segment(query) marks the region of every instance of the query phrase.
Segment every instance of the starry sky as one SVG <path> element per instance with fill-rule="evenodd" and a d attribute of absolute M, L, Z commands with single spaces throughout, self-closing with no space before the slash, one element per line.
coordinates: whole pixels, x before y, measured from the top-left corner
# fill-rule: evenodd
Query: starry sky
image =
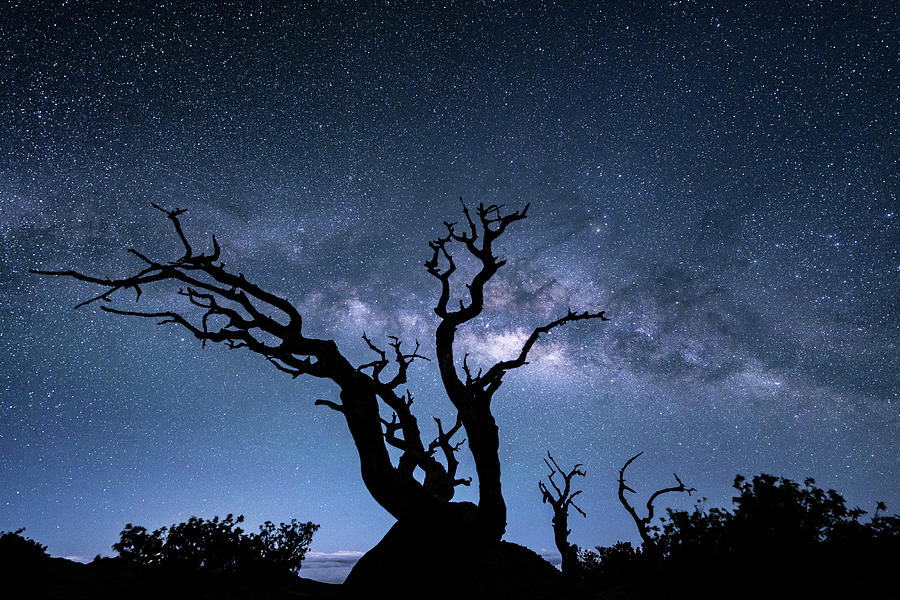
<path fill-rule="evenodd" d="M 673 470 L 712 505 L 728 505 L 733 475 L 765 473 L 816 480 L 871 512 L 877 499 L 900 510 L 900 350 L 900 203 L 898 199 L 898 14 L 890 2 L 650 2 L 465 4 L 447 3 L 209 3 L 11 2 L 0 10 L 0 531 L 21 528 L 57 556 L 109 555 L 124 523 L 163 526 L 195 516 L 245 514 L 248 524 L 297 518 L 322 524 L 311 546 L 319 560 L 352 555 L 374 545 L 393 522 L 364 490 L 351 440 L 341 416 L 312 402 L 336 395 L 335 385 L 309 378 L 292 380 L 254 354 L 201 345 L 181 330 L 74 306 L 97 291 L 76 281 L 31 275 L 28 268 L 74 268 L 106 277 L 137 272 L 130 246 L 161 260 L 180 257 L 181 246 L 165 217 L 150 204 L 189 209 L 181 221 L 199 249 L 216 234 L 227 266 L 298 305 L 306 334 L 335 339 L 346 356 L 361 364 L 373 358 L 360 337 L 418 339 L 432 358 L 438 283 L 422 266 L 445 221 L 462 219 L 459 200 L 532 209 L 498 241 L 498 253 L 510 260 L 491 283 L 485 313 L 461 331 L 457 344 L 483 366 L 514 355 L 530 329 L 573 310 L 605 310 L 611 321 L 574 323 L 543 338 L 527 366 L 508 375 L 492 406 L 500 427 L 504 490 L 509 510 L 508 539 L 552 554 L 551 512 L 537 488 L 548 449 L 564 467 L 583 462 L 587 473 L 570 540 L 585 547 L 638 538 L 616 496 L 615 473 L 628 457 L 643 449 L 628 481 L 641 495 L 673 483 Z M 420 423 L 453 418 L 434 363 L 417 362 L 409 372 Z M 145 289 L 144 308 L 178 306 L 172 288 Z M 668 506 L 688 507 L 693 500 L 669 496 Z M 118 306 L 133 308 L 131 293 L 118 296 Z M 464 452 L 460 475 L 475 475 Z"/>

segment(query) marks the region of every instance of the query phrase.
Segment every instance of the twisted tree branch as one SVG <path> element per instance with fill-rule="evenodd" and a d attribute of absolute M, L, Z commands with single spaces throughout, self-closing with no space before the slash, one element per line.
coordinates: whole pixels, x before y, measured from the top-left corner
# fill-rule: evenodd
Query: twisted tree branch
<path fill-rule="evenodd" d="M 690 495 L 696 488 L 687 488 L 678 476 L 674 475 L 679 485 L 656 490 L 649 498 L 646 504 L 647 510 L 647 517 L 640 517 L 625 497 L 625 492 L 637 493 L 627 485 L 624 475 L 628 466 L 644 453 L 642 451 L 628 459 L 619 471 L 618 486 L 618 498 L 635 523 L 642 540 L 645 550 L 658 560 L 660 558 L 658 548 L 654 539 L 650 534 L 650 524 L 654 516 L 654 501 L 662 494 L 673 492 L 685 492 Z"/>
<path fill-rule="evenodd" d="M 428 479 L 445 472 L 444 468 L 426 453 L 409 409 L 411 403 L 396 396 L 392 390 L 405 382 L 409 365 L 416 359 L 425 359 L 416 348 L 412 353 L 403 351 L 398 339 L 392 338 L 393 360 L 397 365 L 397 374 L 387 383 L 378 379 L 389 360 L 386 353 L 380 351 L 380 360 L 370 363 L 372 377 L 362 373 L 366 366 L 354 368 L 332 341 L 304 336 L 301 315 L 293 304 L 247 280 L 243 274 L 226 271 L 219 259 L 222 250 L 214 236 L 212 254 L 198 254 L 186 236 L 180 220 L 183 209 L 169 210 L 153 205 L 168 217 L 184 250 L 178 259 L 166 262 L 154 260 L 134 248 L 128 251 L 144 264 L 135 274 L 119 278 L 98 277 L 71 270 L 32 270 L 41 275 L 69 277 L 104 288 L 101 293 L 81 303 L 79 307 L 98 301 L 110 302 L 119 290 L 134 289 L 139 300 L 144 285 L 170 281 L 181 285 L 176 294 L 184 299 L 191 312 L 129 310 L 103 305 L 102 310 L 115 314 L 156 319 L 161 324 L 176 324 L 187 330 L 205 346 L 207 342 L 221 342 L 230 349 L 245 348 L 262 356 L 277 369 L 294 377 L 309 375 L 330 379 L 341 387 L 341 402 L 320 399 L 315 403 L 343 414 L 360 452 L 364 480 L 376 500 L 397 518 L 435 502 L 435 496 L 413 478 L 412 469 L 422 465 Z M 397 427 L 385 439 L 378 411 L 379 397 L 395 409 L 403 437 L 401 441 Z M 413 451 L 411 455 L 402 457 L 397 468 L 392 465 L 384 444 L 401 442 Z M 378 350 L 368 337 L 363 337 L 371 349 Z"/>
<path fill-rule="evenodd" d="M 550 323 L 535 328 L 524 343 L 517 357 L 511 360 L 501 361 L 492 366 L 483 376 L 480 375 L 472 380 L 472 384 L 485 390 L 489 399 L 501 385 L 503 376 L 509 371 L 527 364 L 527 356 L 541 334 L 547 333 L 555 328 L 568 323 L 581 320 L 596 319 L 603 321 L 608 321 L 604 311 L 594 313 L 587 311 L 577 313 L 569 310 L 566 315 Z"/>

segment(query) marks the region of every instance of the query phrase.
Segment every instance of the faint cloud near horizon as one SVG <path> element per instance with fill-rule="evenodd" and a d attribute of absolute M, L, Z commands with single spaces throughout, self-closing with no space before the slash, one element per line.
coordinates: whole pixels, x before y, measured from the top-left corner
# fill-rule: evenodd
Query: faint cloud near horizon
<path fill-rule="evenodd" d="M 301 577 L 325 583 L 343 583 L 352 568 L 364 553 L 359 551 L 340 550 L 335 552 L 308 552 L 299 573 Z"/>
<path fill-rule="evenodd" d="M 65 558 L 64 559 L 80 563 L 85 564 L 89 563 L 93 561 L 95 557 L 87 557 L 79 555 L 68 555 L 61 558 Z"/>

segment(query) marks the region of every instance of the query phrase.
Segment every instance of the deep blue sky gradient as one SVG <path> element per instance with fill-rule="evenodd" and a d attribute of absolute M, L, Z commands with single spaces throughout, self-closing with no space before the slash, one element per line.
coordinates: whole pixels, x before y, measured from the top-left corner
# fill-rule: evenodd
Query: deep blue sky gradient
<path fill-rule="evenodd" d="M 298 304 L 308 334 L 332 338 L 359 364 L 371 360 L 360 336 L 418 338 L 432 356 L 437 283 L 421 266 L 444 221 L 461 219 L 458 200 L 533 207 L 504 237 L 499 249 L 510 261 L 491 285 L 486 315 L 460 333 L 460 344 L 486 364 L 511 355 L 529 330 L 571 309 L 605 309 L 613 321 L 574 324 L 543 339 L 529 366 L 511 374 L 495 398 L 511 539 L 540 551 L 553 549 L 550 514 L 537 489 L 547 449 L 564 465 L 585 463 L 581 504 L 589 518 L 572 518 L 572 540 L 585 547 L 637 537 L 615 496 L 615 472 L 631 454 L 646 451 L 630 470 L 632 487 L 644 493 L 671 484 L 674 470 L 713 505 L 728 504 L 733 475 L 766 472 L 798 479 L 810 476 L 870 511 L 878 499 L 900 509 L 898 426 L 900 223 L 898 180 L 897 12 L 890 2 L 737 2 L 599 3 L 603 7 L 569 8 L 570 3 L 384 4 L 375 8 L 325 2 L 287 8 L 146 3 L 26 3 L 2 8 L 0 20 L 0 531 L 21 527 L 59 556 L 108 555 L 125 522 L 157 527 L 199 516 L 244 513 L 249 524 L 298 518 L 322 524 L 312 544 L 315 552 L 364 551 L 378 541 L 392 522 L 367 494 L 343 419 L 312 401 L 335 396 L 335 386 L 311 379 L 291 380 L 254 355 L 200 344 L 174 328 L 72 307 L 95 291 L 73 281 L 30 276 L 28 268 L 76 268 L 104 276 L 135 271 L 129 246 L 161 259 L 178 257 L 179 242 L 152 202 L 189 209 L 182 222 L 199 247 L 215 232 L 227 265 Z M 432 363 L 418 363 L 410 372 L 420 423 L 452 418 Z M 175 306 L 172 289 L 144 290 L 146 306 Z"/>

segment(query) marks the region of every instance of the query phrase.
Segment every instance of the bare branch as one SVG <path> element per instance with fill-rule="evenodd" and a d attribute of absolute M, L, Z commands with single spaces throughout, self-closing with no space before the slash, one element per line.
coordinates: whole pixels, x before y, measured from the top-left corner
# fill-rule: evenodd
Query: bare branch
<path fill-rule="evenodd" d="M 30 269 L 29 272 L 40 275 L 59 276 L 71 277 L 77 280 L 95 284 L 111 288 L 106 291 L 76 305 L 76 309 L 92 303 L 98 300 L 108 301 L 111 294 L 122 289 L 135 289 L 139 300 L 141 293 L 140 285 L 167 279 L 171 276 L 163 272 L 152 273 L 158 268 L 148 268 L 129 278 L 118 280 L 101 278 L 90 276 L 71 270 L 62 270 L 58 271 Z"/>
<path fill-rule="evenodd" d="M 456 265 L 446 247 L 452 236 L 448 236 L 429 243 L 433 251 L 433 255 L 431 259 L 425 262 L 425 266 L 428 272 L 441 281 L 441 292 L 436 306 L 434 310 L 437 315 L 443 318 L 449 314 L 447 308 L 451 292 L 450 287 L 450 278 L 456 269 Z M 445 270 L 441 271 L 439 264 L 442 255 L 448 264 L 448 266 Z"/>
<path fill-rule="evenodd" d="M 192 259 L 192 249 L 190 244 L 183 231 L 180 220 L 177 218 L 188 210 L 179 208 L 170 211 L 154 203 L 150 205 L 166 214 L 172 222 L 177 233 L 185 248 L 185 255 L 178 261 L 181 262 Z"/>
<path fill-rule="evenodd" d="M 303 358 L 299 358 L 288 355 L 282 355 L 280 356 L 266 356 L 266 359 L 279 370 L 289 374 L 294 378 L 307 374 L 314 375 L 314 371 L 318 364 L 312 361 L 310 357 Z M 245 347 L 243 346 L 232 346 L 235 347 Z"/>
<path fill-rule="evenodd" d="M 459 326 L 477 317 L 482 312 L 484 305 L 484 287 L 505 262 L 497 259 L 493 254 L 492 243 L 511 223 L 526 218 L 528 204 L 523 210 L 501 215 L 498 205 L 479 205 L 476 211 L 478 222 L 473 218 L 464 202 L 460 198 L 468 227 L 468 232 L 457 231 L 455 223 L 445 222 L 448 234 L 429 243 L 434 255 L 425 264 L 427 271 L 441 281 L 441 291 L 434 311 L 442 319 L 436 331 L 436 349 L 437 359 L 445 389 L 456 408 L 463 411 L 464 426 L 468 429 L 467 417 L 464 405 L 472 400 L 471 394 L 465 394 L 466 386 L 459 378 L 453 356 L 454 352 L 453 345 L 456 331 Z M 459 310 L 451 310 L 449 306 L 451 291 L 450 278 L 457 268 L 448 246 L 454 242 L 461 243 L 468 253 L 480 263 L 480 268 L 465 287 L 468 292 L 469 303 L 459 299 Z M 443 261 L 448 265 L 443 271 L 439 265 Z"/>
<path fill-rule="evenodd" d="M 395 351 L 395 355 L 394 359 L 398 366 L 398 372 L 391 381 L 386 384 L 389 388 L 393 389 L 407 382 L 407 373 L 409 365 L 416 359 L 431 361 L 428 357 L 418 354 L 420 345 L 417 339 L 415 343 L 415 348 L 411 354 L 404 354 L 401 349 L 402 343 L 396 336 L 390 336 L 391 346 Z"/>
<path fill-rule="evenodd" d="M 464 485 L 469 486 L 472 480 L 471 477 L 464 479 L 456 479 L 459 462 L 455 454 L 466 440 L 464 439 L 455 444 L 450 443 L 453 437 L 459 430 L 462 426 L 461 418 L 458 414 L 455 424 L 449 431 L 444 432 L 441 420 L 436 417 L 433 418 L 437 426 L 438 431 L 438 435 L 429 445 L 427 451 L 429 455 L 434 455 L 438 448 L 440 448 L 445 458 L 447 475 L 452 481 L 454 486 L 459 485 Z"/>
<path fill-rule="evenodd" d="M 322 399 L 318 399 L 313 403 L 318 406 L 325 406 L 340 413 L 344 413 L 344 407 L 336 402 L 329 400 Z"/>
<path fill-rule="evenodd" d="M 566 508 L 570 505 L 574 506 L 583 516 L 587 516 L 571 501 L 574 497 L 581 493 L 580 490 L 573 493 L 571 489 L 572 479 L 576 476 L 586 476 L 586 472 L 581 469 L 582 464 L 577 464 L 567 473 L 561 469 L 549 451 L 544 461 L 550 471 L 547 478 L 556 493 L 554 496 L 543 482 L 539 482 L 539 488 L 542 492 L 544 503 L 548 502 L 556 508 L 558 506 Z M 559 487 L 552 477 L 558 473 L 563 479 L 563 488 Z"/>
<path fill-rule="evenodd" d="M 686 492 L 690 495 L 695 489 L 686 487 L 675 473 L 675 478 L 679 485 L 658 490 L 651 495 L 646 503 L 647 511 L 647 517 L 640 517 L 625 497 L 625 492 L 637 493 L 632 488 L 626 485 L 625 472 L 629 465 L 644 453 L 642 451 L 628 459 L 620 470 L 618 482 L 618 494 L 620 501 L 635 523 L 642 540 L 645 550 L 658 560 L 660 558 L 657 546 L 649 531 L 649 526 L 654 516 L 654 502 L 660 495 L 671 492 Z"/>
<path fill-rule="evenodd" d="M 577 313 L 570 311 L 564 316 L 546 325 L 535 328 L 515 359 L 498 362 L 483 375 L 473 376 L 465 356 L 463 360 L 464 382 L 460 380 L 453 357 L 453 344 L 457 327 L 480 315 L 484 306 L 484 289 L 486 284 L 506 262 L 493 255 L 493 243 L 512 223 L 527 218 L 528 204 L 520 211 L 504 213 L 500 204 L 479 205 L 476 211 L 477 221 L 473 218 L 466 204 L 460 199 L 468 228 L 467 232 L 458 231 L 454 222 L 445 222 L 448 234 L 429 243 L 434 255 L 425 264 L 427 271 L 441 281 L 441 292 L 434 312 L 442 319 L 436 333 L 436 342 L 438 362 L 445 388 L 457 408 L 462 410 L 467 399 L 489 403 L 492 396 L 501 385 L 503 376 L 507 371 L 527 364 L 528 353 L 541 335 L 561 325 L 578 320 L 593 319 L 608 320 L 603 311 Z M 453 242 L 458 242 L 481 263 L 481 268 L 466 286 L 470 303 L 459 300 L 459 309 L 453 312 L 448 308 L 451 294 L 450 278 L 457 268 L 448 247 Z M 442 257 L 448 266 L 442 270 L 440 266 Z"/>
<path fill-rule="evenodd" d="M 541 335 L 550 331 L 555 328 L 568 323 L 581 320 L 596 319 L 603 321 L 609 320 L 605 315 L 605 311 L 593 312 L 586 311 L 579 313 L 569 310 L 566 315 L 552 322 L 542 326 L 536 327 L 526 340 L 517 357 L 511 360 L 501 361 L 492 366 L 484 375 L 475 379 L 473 383 L 486 390 L 488 399 L 500 387 L 504 374 L 510 370 L 526 365 L 528 354 Z"/>
<path fill-rule="evenodd" d="M 685 492 L 690 496 L 696 489 L 692 487 L 688 489 L 685 485 L 677 475 L 678 474 L 672 473 L 678 484 L 678 485 L 657 490 L 651 495 L 646 504 L 648 515 L 646 520 L 648 524 L 652 520 L 654 515 L 654 501 L 662 494 L 673 492 Z"/>
<path fill-rule="evenodd" d="M 391 346 L 394 350 L 394 361 L 397 365 L 398 370 L 394 377 L 388 382 L 380 381 L 380 375 L 390 362 L 385 351 L 378 347 L 363 333 L 362 338 L 373 352 L 377 353 L 379 358 L 356 368 L 360 372 L 368 368 L 372 368 L 372 378 L 378 383 L 393 389 L 407 382 L 407 373 L 409 365 L 416 359 L 431 361 L 428 357 L 419 354 L 420 343 L 416 341 L 414 352 L 405 355 L 402 350 L 402 342 L 395 336 L 389 336 Z"/>
<path fill-rule="evenodd" d="M 391 422 L 381 419 L 385 431 L 384 435 L 386 440 L 391 446 L 404 451 L 408 450 L 408 446 L 403 439 L 398 438 L 395 434 L 403 428 L 402 424 L 397 421 L 397 414 L 393 413 Z"/>
<path fill-rule="evenodd" d="M 387 366 L 388 362 L 385 351 L 377 347 L 364 332 L 362 338 L 373 352 L 377 353 L 381 357 L 377 360 L 358 366 L 356 371 L 361 371 L 367 368 L 373 368 L 372 377 L 374 380 L 379 381 L 379 376 L 382 370 Z"/>
<path fill-rule="evenodd" d="M 452 496 L 452 486 L 448 488 L 448 475 L 445 469 L 423 445 L 417 421 L 410 409 L 413 401 L 412 395 L 407 389 L 405 397 L 397 396 L 395 389 L 406 382 L 409 365 L 417 359 L 430 360 L 419 352 L 420 344 L 416 341 L 415 347 L 411 353 L 404 352 L 401 340 L 395 336 L 389 336 L 389 344 L 393 351 L 392 359 L 388 359 L 388 353 L 376 345 L 364 332 L 363 339 L 371 350 L 377 354 L 377 359 L 357 367 L 357 373 L 371 367 L 375 394 L 393 411 L 391 422 L 380 419 L 386 444 L 403 451 L 397 469 L 405 475 L 412 476 L 417 466 L 425 472 L 425 485 L 431 492 L 440 497 Z M 382 381 L 381 375 L 390 362 L 396 363 L 397 373 L 388 381 Z"/>

